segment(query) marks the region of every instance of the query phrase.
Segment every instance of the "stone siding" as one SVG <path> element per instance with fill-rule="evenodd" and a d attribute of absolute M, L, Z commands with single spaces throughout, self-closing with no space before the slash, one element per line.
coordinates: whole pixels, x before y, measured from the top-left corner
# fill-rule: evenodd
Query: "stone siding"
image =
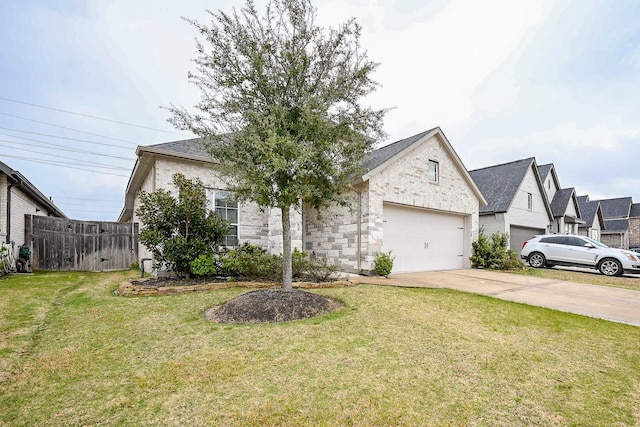
<path fill-rule="evenodd" d="M 186 160 L 157 158 L 154 164 L 139 190 L 151 192 L 162 188 L 177 196 L 177 190 L 172 183 L 174 174 L 179 172 L 189 179 L 199 178 L 206 188 L 222 190 L 226 188 L 225 182 L 210 164 Z M 239 210 L 239 221 L 238 230 L 240 243 L 248 242 L 263 247 L 267 248 L 269 243 L 269 223 L 267 213 L 260 210 L 256 203 L 240 203 Z M 152 258 L 151 253 L 147 248 L 140 244 L 139 250 L 140 258 Z M 136 197 L 132 222 L 140 222 L 135 210 L 140 206 L 140 199 Z"/>
<path fill-rule="evenodd" d="M 312 258 L 326 258 L 329 264 L 340 265 L 342 270 L 346 272 L 360 272 L 362 262 L 367 258 L 362 255 L 367 253 L 366 246 L 363 242 L 363 236 L 366 236 L 366 209 L 363 199 L 366 195 L 366 184 L 358 190 L 350 192 L 347 196 L 350 202 L 350 207 L 333 206 L 320 213 L 309 207 L 304 209 L 304 250 L 311 254 Z M 361 220 L 359 225 L 358 216 L 359 212 Z"/>
<path fill-rule="evenodd" d="M 428 140 L 414 145 L 413 149 L 378 173 L 374 175 L 364 184 L 351 193 L 351 207 L 334 207 L 322 213 L 321 217 L 311 210 L 305 210 L 305 225 L 304 246 L 312 255 L 326 258 L 330 262 L 339 264 L 345 272 L 369 272 L 373 270 L 373 260 L 376 253 L 383 250 L 384 227 L 383 208 L 384 203 L 392 203 L 438 211 L 460 214 L 466 217 L 468 226 L 464 244 L 465 248 L 465 260 L 471 256 L 471 242 L 477 238 L 479 202 L 471 187 L 464 177 L 465 171 L 458 168 L 438 136 L 434 136 Z M 439 181 L 434 183 L 427 181 L 426 170 L 429 160 L 437 161 L 439 165 Z M 470 261 L 465 264 L 470 266 Z"/>

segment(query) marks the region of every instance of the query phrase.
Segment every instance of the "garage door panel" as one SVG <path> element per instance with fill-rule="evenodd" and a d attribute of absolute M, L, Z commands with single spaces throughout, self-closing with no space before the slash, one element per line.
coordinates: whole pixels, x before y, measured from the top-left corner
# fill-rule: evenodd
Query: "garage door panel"
<path fill-rule="evenodd" d="M 416 208 L 384 205 L 384 221 L 383 244 L 385 252 L 391 249 L 395 258 L 393 272 L 439 270 L 463 268 L 465 263 L 464 254 L 464 217 Z"/>
<path fill-rule="evenodd" d="M 513 225 L 510 228 L 510 248 L 519 254 L 525 241 L 537 235 L 545 234 L 545 229 L 540 229 Z"/>

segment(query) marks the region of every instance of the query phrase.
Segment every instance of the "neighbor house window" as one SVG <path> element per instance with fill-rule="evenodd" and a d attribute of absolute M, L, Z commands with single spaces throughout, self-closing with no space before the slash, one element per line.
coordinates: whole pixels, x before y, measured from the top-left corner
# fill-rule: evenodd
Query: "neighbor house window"
<path fill-rule="evenodd" d="M 438 182 L 439 178 L 439 166 L 438 162 L 431 160 L 429 160 L 428 165 L 427 177 L 430 182 Z"/>
<path fill-rule="evenodd" d="M 532 210 L 533 208 L 533 197 L 532 193 L 528 193 L 528 210 Z"/>
<path fill-rule="evenodd" d="M 220 190 L 209 190 L 209 199 L 211 203 L 212 210 L 223 219 L 229 221 L 230 227 L 229 233 L 225 238 L 224 245 L 229 246 L 238 246 L 238 234 L 239 210 L 237 201 L 232 192 Z"/>
<path fill-rule="evenodd" d="M 600 239 L 599 232 L 600 231 L 596 229 L 592 229 L 591 232 L 591 239 L 599 241 Z"/>

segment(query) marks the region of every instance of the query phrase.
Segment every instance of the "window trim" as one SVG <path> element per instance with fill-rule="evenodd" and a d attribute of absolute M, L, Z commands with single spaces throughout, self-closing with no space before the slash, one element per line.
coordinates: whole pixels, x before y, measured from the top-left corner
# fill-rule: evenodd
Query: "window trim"
<path fill-rule="evenodd" d="M 532 211 L 533 209 L 533 194 L 529 192 L 530 193 L 527 193 L 528 198 L 527 201 L 527 206 L 529 211 Z"/>
<path fill-rule="evenodd" d="M 230 226 L 234 227 L 235 225 L 236 233 L 234 237 L 231 233 L 227 234 L 224 239 L 224 246 L 231 247 L 239 246 L 240 242 L 240 204 L 233 194 L 233 193 L 227 190 L 214 188 L 207 188 L 207 197 L 209 206 L 212 211 L 217 214 L 216 209 L 216 194 L 220 195 L 224 194 L 232 197 L 235 202 L 236 218 L 236 222 L 230 222 Z M 228 240 L 230 237 L 235 238 L 235 244 L 230 245 Z M 226 206 L 221 208 L 225 208 L 234 209 Z M 230 232 L 234 229 L 231 228 Z"/>
<path fill-rule="evenodd" d="M 439 172 L 440 170 L 438 161 L 431 159 L 429 159 L 427 165 L 427 178 L 428 182 L 435 184 L 439 183 Z M 434 179 L 431 179 L 431 165 L 435 165 L 435 169 L 434 174 L 435 174 Z"/>

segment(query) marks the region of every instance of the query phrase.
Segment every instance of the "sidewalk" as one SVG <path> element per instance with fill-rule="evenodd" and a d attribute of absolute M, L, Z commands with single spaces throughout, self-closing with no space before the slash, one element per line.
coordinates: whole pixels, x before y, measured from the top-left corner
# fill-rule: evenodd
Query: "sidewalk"
<path fill-rule="evenodd" d="M 351 276 L 350 280 L 354 282 L 388 286 L 438 288 L 443 288 L 484 295 L 510 301 L 624 323 L 640 326 L 640 291 L 579 283 L 553 280 L 487 270 L 471 269 L 458 270 L 392 274 L 389 278 L 379 277 Z"/>

